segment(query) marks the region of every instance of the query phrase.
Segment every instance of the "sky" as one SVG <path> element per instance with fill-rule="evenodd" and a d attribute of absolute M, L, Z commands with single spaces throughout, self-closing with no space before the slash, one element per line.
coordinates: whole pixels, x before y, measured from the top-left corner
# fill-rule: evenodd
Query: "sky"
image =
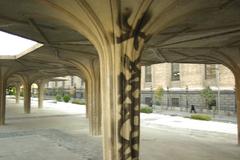
<path fill-rule="evenodd" d="M 34 41 L 33 41 L 17 36 L 0 31 L 0 56 L 3 55 L 10 55 L 12 56 L 17 55 L 30 48 L 36 44 L 38 43 Z"/>

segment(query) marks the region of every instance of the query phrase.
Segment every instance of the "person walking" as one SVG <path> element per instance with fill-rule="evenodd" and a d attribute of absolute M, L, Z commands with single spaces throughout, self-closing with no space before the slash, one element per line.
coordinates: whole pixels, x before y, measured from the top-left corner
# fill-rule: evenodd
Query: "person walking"
<path fill-rule="evenodd" d="M 191 105 L 191 108 L 190 113 L 195 112 L 193 113 L 197 113 L 194 105 Z"/>

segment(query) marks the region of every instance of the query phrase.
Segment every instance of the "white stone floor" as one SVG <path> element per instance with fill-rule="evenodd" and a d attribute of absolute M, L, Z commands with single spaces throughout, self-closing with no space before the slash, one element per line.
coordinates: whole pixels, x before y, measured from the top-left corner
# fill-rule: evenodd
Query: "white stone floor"
<path fill-rule="evenodd" d="M 102 148 L 101 137 L 92 137 L 88 135 L 88 121 L 85 117 L 85 108 L 84 106 L 61 103 L 56 104 L 45 101 L 43 109 L 37 109 L 36 104 L 36 100 L 32 100 L 32 113 L 28 115 L 23 113 L 23 106 L 22 101 L 19 106 L 14 103 L 14 99 L 7 99 L 7 110 L 6 125 L 0 127 L 0 160 L 102 160 Z M 240 147 L 236 145 L 236 135 L 233 124 L 219 124 L 229 128 L 223 128 L 224 133 L 213 130 L 211 132 L 189 127 L 180 127 L 185 123 L 185 120 L 173 119 L 177 117 L 157 117 L 160 115 L 146 115 L 142 114 L 141 141 L 141 159 L 144 160 L 240 160 Z M 204 124 L 209 128 L 215 128 L 211 122 Z M 160 124 L 161 121 L 171 124 L 175 123 L 179 125 L 170 125 Z M 200 125 L 201 121 L 193 123 L 191 120 L 192 126 Z M 169 118 L 170 120 L 165 120 Z"/>

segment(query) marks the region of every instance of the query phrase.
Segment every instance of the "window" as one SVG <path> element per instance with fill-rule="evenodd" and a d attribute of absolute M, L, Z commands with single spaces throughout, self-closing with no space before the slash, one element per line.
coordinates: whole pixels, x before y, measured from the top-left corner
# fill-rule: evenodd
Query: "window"
<path fill-rule="evenodd" d="M 80 98 L 84 98 L 84 94 L 81 92 L 80 94 Z"/>
<path fill-rule="evenodd" d="M 172 63 L 171 66 L 171 80 L 174 81 L 179 81 L 180 79 L 180 72 L 179 68 L 180 68 L 178 63 Z"/>
<path fill-rule="evenodd" d="M 81 78 L 81 87 L 83 87 L 84 86 L 84 82 Z"/>
<path fill-rule="evenodd" d="M 211 100 L 213 101 L 208 105 L 209 108 L 207 109 L 211 110 L 215 108 L 212 108 L 217 106 L 217 104 L 216 99 Z"/>
<path fill-rule="evenodd" d="M 215 79 L 216 77 L 216 65 L 210 64 L 206 64 L 205 67 L 205 79 Z"/>
<path fill-rule="evenodd" d="M 177 107 L 179 107 L 179 98 L 174 98 L 170 99 L 172 100 L 172 106 Z"/>
<path fill-rule="evenodd" d="M 150 97 L 145 97 L 145 104 L 150 105 L 148 106 L 152 107 L 152 98 Z"/>
<path fill-rule="evenodd" d="M 145 66 L 145 82 L 152 82 L 152 77 L 151 70 L 151 66 Z"/>
<path fill-rule="evenodd" d="M 58 84 L 57 86 L 57 82 L 56 80 L 54 86 L 55 84 L 55 88 L 57 88 Z"/>

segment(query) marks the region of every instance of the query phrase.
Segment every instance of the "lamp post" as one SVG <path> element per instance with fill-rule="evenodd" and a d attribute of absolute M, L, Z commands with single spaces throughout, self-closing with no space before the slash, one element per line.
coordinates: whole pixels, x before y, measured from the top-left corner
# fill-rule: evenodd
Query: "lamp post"
<path fill-rule="evenodd" d="M 220 81 L 220 74 L 219 65 L 216 65 L 216 73 L 217 87 L 217 103 L 218 113 L 220 113 L 221 106 L 220 102 L 221 104 L 220 99 L 220 83 L 219 85 Z"/>
<path fill-rule="evenodd" d="M 168 111 L 169 103 L 169 87 L 167 85 L 167 109 Z"/>
<path fill-rule="evenodd" d="M 186 110 L 188 113 L 188 86 L 186 86 Z"/>
<path fill-rule="evenodd" d="M 154 106 L 153 93 L 153 74 L 154 76 L 153 71 L 153 66 L 149 66 L 151 67 L 151 84 L 150 88 L 151 92 L 151 104 L 154 110 Z"/>
<path fill-rule="evenodd" d="M 150 90 L 151 94 L 150 92 L 151 96 L 151 104 L 154 110 L 153 96 L 153 89 L 152 84 L 151 82 Z"/>
<path fill-rule="evenodd" d="M 73 94 L 74 98 L 76 98 L 77 92 L 76 84 L 74 82 L 74 96 Z"/>

